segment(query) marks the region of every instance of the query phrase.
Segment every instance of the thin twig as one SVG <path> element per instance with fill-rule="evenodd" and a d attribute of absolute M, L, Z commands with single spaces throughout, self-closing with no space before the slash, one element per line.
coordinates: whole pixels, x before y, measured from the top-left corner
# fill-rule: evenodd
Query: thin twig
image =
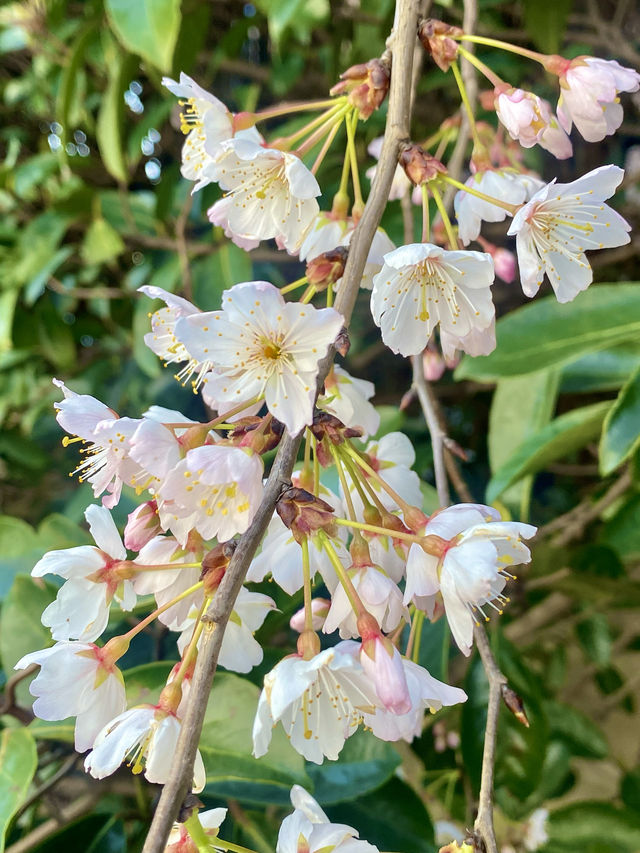
<path fill-rule="evenodd" d="M 500 670 L 492 653 L 484 626 L 480 624 L 475 626 L 474 635 L 478 649 L 489 684 L 489 693 L 482 764 L 478 810 L 473 830 L 482 839 L 487 853 L 498 853 L 498 850 L 493 823 L 493 784 L 497 727 L 499 713 L 501 702 L 501 688 L 508 682 Z"/>
<path fill-rule="evenodd" d="M 25 668 L 15 673 L 7 680 L 0 704 L 0 716 L 8 714 L 13 716 L 27 726 L 33 719 L 33 714 L 30 710 L 17 705 L 15 699 L 15 695 L 18 684 L 35 673 L 38 668 L 38 664 L 32 664 Z"/>
<path fill-rule="evenodd" d="M 87 300 L 100 298 L 105 299 L 117 299 L 130 298 L 130 294 L 123 290 L 117 288 L 101 287 L 77 287 L 67 288 L 60 280 L 53 276 L 50 276 L 47 282 L 47 287 L 51 290 L 57 293 L 68 297 Z"/>
<path fill-rule="evenodd" d="M 22 814 L 35 802 L 52 788 L 78 764 L 81 759 L 80 755 L 74 752 L 65 760 L 57 771 L 32 792 L 28 798 L 21 804 L 13 819 L 15 820 Z"/>
<path fill-rule="evenodd" d="M 273 515 L 275 505 L 283 487 L 289 483 L 301 438 L 285 435 L 265 486 L 263 499 L 247 532 L 239 538 L 237 547 L 213 601 L 205 617 L 207 621 L 195 668 L 189 700 L 167 783 L 164 787 L 142 853 L 163 853 L 170 830 L 186 794 L 191 788 L 194 762 L 205 712 L 227 623 L 252 558 Z M 386 129 L 375 183 L 353 237 L 342 283 L 334 305 L 343 316 L 347 325 L 352 314 L 369 250 L 384 210 L 397 163 L 400 141 L 408 136 L 410 113 L 408 92 L 404 82 L 410 78 L 416 34 L 417 16 L 416 0 L 398 0 L 396 11 L 396 28 L 393 37 L 393 62 Z M 320 366 L 319 385 L 323 382 L 333 358 L 332 351 Z"/>
<path fill-rule="evenodd" d="M 427 383 L 424 374 L 422 355 L 420 354 L 411 357 L 413 372 L 413 386 L 418 396 L 431 438 L 435 479 L 439 502 L 441 507 L 449 506 L 450 497 L 444 457 L 444 440 L 445 435 L 440 425 L 438 418 L 427 389 Z"/>
<path fill-rule="evenodd" d="M 5 853 L 28 853 L 63 826 L 71 823 L 78 818 L 91 812 L 100 798 L 100 793 L 95 791 L 80 798 L 66 807 L 61 808 L 57 816 L 41 824 L 19 841 L 7 848 Z"/>

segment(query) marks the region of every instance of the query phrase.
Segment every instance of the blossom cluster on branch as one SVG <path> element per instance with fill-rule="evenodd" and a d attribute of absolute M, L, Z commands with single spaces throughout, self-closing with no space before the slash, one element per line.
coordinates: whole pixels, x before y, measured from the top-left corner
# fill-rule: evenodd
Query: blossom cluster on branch
<path fill-rule="evenodd" d="M 303 277 L 280 288 L 267 281 L 239 282 L 223 293 L 220 310 L 208 311 L 156 286 L 141 286 L 142 294 L 163 303 L 151 313 L 146 345 L 200 395 L 214 417 L 202 423 L 155 405 L 138 418 L 119 415 L 94 397 L 76 393 L 60 381 L 56 416 L 69 444 L 79 442 L 82 457 L 75 471 L 101 501 L 85 512 L 95 544 L 47 553 L 33 569 L 33 576 L 57 575 L 64 581 L 41 617 L 56 645 L 24 656 L 17 669 L 38 663 L 41 671 L 31 685 L 35 714 L 48 721 L 76 717 L 75 743 L 93 777 L 104 778 L 125 762 L 152 782 L 167 782 L 211 602 L 233 557 L 237 537 L 248 530 L 262 501 L 266 455 L 279 446 L 285 433 L 302 436 L 304 451 L 290 483 L 284 485 L 271 522 L 246 577 L 246 585 L 270 578 L 290 596 L 303 589 L 304 609 L 290 620 L 298 645 L 265 676 L 253 730 L 254 756 L 268 752 L 273 728 L 281 725 L 295 750 L 312 762 L 337 759 L 346 741 L 361 725 L 385 741 L 410 740 L 422 733 L 424 714 L 466 701 L 464 690 L 438 681 L 418 662 L 420 620 L 446 618 L 459 650 L 470 655 L 475 625 L 504 608 L 514 567 L 529 562 L 534 526 L 505 519 L 492 507 L 466 502 L 425 514 L 412 444 L 398 431 L 380 435 L 372 382 L 353 377 L 339 364 L 320 374 L 329 354 L 347 355 L 349 343 L 345 319 L 332 305 L 341 288 L 350 243 L 364 208 L 356 134 L 360 125 L 385 99 L 392 70 L 386 57 L 348 70 L 326 100 L 282 105 L 237 115 L 186 75 L 163 82 L 181 102 L 182 174 L 197 190 L 215 182 L 224 193 L 206 215 L 246 251 L 269 239 L 307 264 Z M 420 24 L 420 39 L 439 67 L 454 75 L 472 130 L 473 146 L 466 183 L 449 174 L 442 160 L 459 127 L 451 118 L 420 144 L 403 144 L 390 198 L 410 196 L 422 212 L 422 240 L 398 247 L 378 228 L 361 278 L 384 343 L 396 354 L 486 355 L 496 347 L 492 289 L 496 273 L 509 282 L 516 272 L 512 254 L 481 236 L 482 223 L 510 220 L 523 291 L 532 298 L 546 276 L 561 303 L 572 300 L 593 281 L 586 251 L 628 243 L 629 224 L 606 204 L 624 177 L 616 165 L 600 167 L 570 183 L 546 183 L 523 166 L 520 148 L 540 145 L 560 159 L 570 156 L 572 125 L 590 142 L 614 132 L 623 119 L 618 93 L 638 90 L 640 75 L 613 62 L 584 57 L 570 60 L 519 50 L 560 79 L 557 111 L 536 95 L 510 86 L 463 46 L 474 41 L 513 51 L 512 45 L 472 36 L 435 20 Z M 127 708 L 120 660 L 136 636 L 155 618 L 175 634 L 178 661 L 156 703 Z M 294 813 L 281 824 L 279 851 L 374 851 L 350 827 L 333 824 L 305 791 L 293 789 Z M 276 606 L 270 597 L 243 585 L 223 638 L 219 665 L 244 674 L 263 661 L 263 650 L 253 635 Z M 460 56 L 473 63 L 494 87 L 483 98 L 508 133 L 475 121 L 457 63 Z M 321 209 L 317 172 L 344 131 L 345 151 L 341 182 L 330 206 Z M 101 644 L 112 606 L 130 613 L 143 596 L 154 596 L 155 609 L 126 633 Z M 214 839 L 224 815 L 218 810 L 175 829 L 167 850 L 187 850 L 200 830 Z M 110 514 L 125 485 L 142 498 L 121 536 Z M 289 136 L 279 137 L 256 128 L 265 121 L 300 113 L 318 114 Z M 207 774 L 200 755 L 193 769 L 193 791 L 202 790 Z M 448 185 L 456 188 L 454 225 L 442 197 Z"/>

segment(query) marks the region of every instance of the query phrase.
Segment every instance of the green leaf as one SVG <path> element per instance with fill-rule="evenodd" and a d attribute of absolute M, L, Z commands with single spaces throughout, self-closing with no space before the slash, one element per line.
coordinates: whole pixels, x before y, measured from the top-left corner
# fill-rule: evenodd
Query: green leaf
<path fill-rule="evenodd" d="M 0 734 L 0 853 L 5 849 L 5 839 L 8 826 L 12 817 L 23 802 L 37 766 L 37 755 L 35 742 L 29 731 L 23 728 L 6 728 Z"/>
<path fill-rule="evenodd" d="M 494 393 L 490 414 L 488 443 L 489 457 L 492 473 L 498 471 L 524 441 L 536 433 L 549 422 L 554 410 L 557 397 L 559 378 L 558 372 L 548 369 L 522 377 L 507 377 L 499 380 Z M 533 477 L 528 477 L 506 491 L 501 497 L 501 501 L 523 518 L 527 518 Z"/>
<path fill-rule="evenodd" d="M 87 230 L 80 250 L 83 261 L 88 264 L 101 264 L 118 256 L 125 249 L 125 244 L 118 233 L 105 219 L 101 217 L 92 221 Z"/>
<path fill-rule="evenodd" d="M 557 418 L 522 443 L 516 451 L 493 476 L 486 490 L 486 502 L 491 503 L 497 498 L 510 486 L 526 475 L 538 472 L 553 461 L 562 458 L 585 445 L 599 435 L 605 417 L 612 404 L 609 400 L 574 410 Z"/>
<path fill-rule="evenodd" d="M 607 667 L 611 660 L 612 639 L 608 619 L 602 614 L 594 614 L 576 625 L 576 634 L 583 649 L 590 659 L 600 667 Z"/>
<path fill-rule="evenodd" d="M 572 852 L 586 849 L 593 850 L 598 849 L 598 844 L 611 845 L 618 849 L 622 848 L 620 852 L 635 851 L 640 847 L 640 817 L 635 811 L 619 809 L 610 803 L 602 802 L 579 802 L 554 811 L 549 817 L 547 826 L 550 842 L 556 842 L 567 846 L 566 850 Z"/>
<path fill-rule="evenodd" d="M 149 303 L 147 299 L 137 299 L 134 304 L 132 328 L 133 348 L 133 354 L 136 362 L 145 375 L 151 378 L 156 378 L 162 374 L 161 362 L 144 341 L 144 335 L 150 332 L 150 322 L 148 314 Z"/>
<path fill-rule="evenodd" d="M 527 32 L 538 49 L 549 54 L 555 54 L 559 52 L 566 27 L 567 19 L 572 6 L 572 0 L 523 0 L 524 12 L 524 21 Z"/>
<path fill-rule="evenodd" d="M 599 450 L 600 469 L 603 476 L 612 472 L 640 446 L 640 368 L 638 368 L 621 390 L 617 399 L 605 418 Z"/>
<path fill-rule="evenodd" d="M 623 345 L 604 350 L 584 354 L 561 368 L 561 393 L 586 393 L 606 391 L 619 389 L 626 383 L 629 377 L 640 365 L 640 350 L 636 342 L 630 342 Z"/>
<path fill-rule="evenodd" d="M 623 558 L 629 558 L 640 554 L 640 495 L 636 494 L 624 503 L 612 518 L 608 520 L 601 536 L 601 541 L 615 550 L 618 555 Z"/>
<path fill-rule="evenodd" d="M 55 173 L 59 167 L 58 157 L 51 151 L 33 156 L 18 166 L 13 173 L 13 187 L 17 196 L 22 199 L 29 199 L 33 194 L 35 189 L 39 188 L 49 176 Z"/>
<path fill-rule="evenodd" d="M 361 838 L 376 846 L 380 850 L 399 850 L 414 853 L 435 853 L 434 831 L 432 822 L 423 802 L 407 784 L 397 777 L 393 777 L 381 788 L 372 793 L 340 805 L 329 807 L 327 811 L 331 821 L 351 825 L 359 831 Z"/>
<path fill-rule="evenodd" d="M 122 132 L 125 105 L 123 94 L 129 85 L 134 64 L 133 58 L 114 49 L 107 64 L 108 76 L 106 91 L 101 99 L 96 128 L 96 138 L 104 166 L 111 176 L 124 185 L 128 183 L 128 172 L 125 159 Z M 131 9 L 137 8 L 139 4 L 128 4 Z"/>
<path fill-rule="evenodd" d="M 210 796 L 235 798 L 249 803 L 286 805 L 289 801 L 289 792 L 292 785 L 298 783 L 308 788 L 311 783 L 305 771 L 303 758 L 292 748 L 280 726 L 276 727 L 268 753 L 258 760 L 252 756 L 252 730 L 260 689 L 248 681 L 235 675 L 219 672 L 216 676 L 207 707 L 200 743 L 207 774 L 206 794 Z"/>
<path fill-rule="evenodd" d="M 110 25 L 118 38 L 127 50 L 140 56 L 165 73 L 170 71 L 172 59 L 181 24 L 180 0 L 137 0 L 133 3 L 128 0 L 106 0 L 105 5 Z"/>
<path fill-rule="evenodd" d="M 587 716 L 577 709 L 559 702 L 549 701 L 545 704 L 552 736 L 559 739 L 566 744 L 574 755 L 591 758 L 601 759 L 606 757 L 609 751 L 607 741 L 599 728 Z"/>
<path fill-rule="evenodd" d="M 330 9 L 328 0 L 257 0 L 256 4 L 267 16 L 270 36 L 278 50 L 283 37 L 287 30 L 292 30 L 300 41 L 304 43 L 308 42 L 315 27 L 327 17 Z"/>
<path fill-rule="evenodd" d="M 360 730 L 346 741 L 337 762 L 326 761 L 321 765 L 307 763 L 307 772 L 313 781 L 314 796 L 322 805 L 355 799 L 378 788 L 390 779 L 396 769 L 401 762 L 400 756 L 393 746 L 376 738 L 371 732 Z"/>
<path fill-rule="evenodd" d="M 4 596 L 10 588 L 15 574 L 20 571 L 25 572 L 30 571 L 40 555 L 38 538 L 34 530 L 26 521 L 10 516 L 0 516 L 0 599 Z"/>
<path fill-rule="evenodd" d="M 41 304 L 42 309 L 38 313 L 38 347 L 41 353 L 54 367 L 63 372 L 67 372 L 74 366 L 76 359 L 76 347 L 72 332 L 68 325 L 62 323 L 59 316 L 50 303 Z"/>
<path fill-rule="evenodd" d="M 497 348 L 489 356 L 471 358 L 466 356 L 455 372 L 455 378 L 491 382 L 503 377 L 530 373 L 552 365 L 559 365 L 575 359 L 580 354 L 600 350 L 625 341 L 636 340 L 640 329 L 640 292 L 638 283 L 596 285 L 585 292 L 570 304 L 559 304 L 553 296 L 538 299 L 508 314 L 497 322 Z"/>
<path fill-rule="evenodd" d="M 203 310 L 216 310 L 220 308 L 222 292 L 239 282 L 252 280 L 252 263 L 248 253 L 240 249 L 231 242 L 227 242 L 205 257 L 196 261 L 192 265 L 192 272 L 194 299 L 195 303 Z"/>
<path fill-rule="evenodd" d="M 476 655 L 472 660 L 465 679 L 464 689 L 469 699 L 462 705 L 461 720 L 461 743 L 462 757 L 465 770 L 468 773 L 472 789 L 476 795 L 479 791 L 481 774 L 484 737 L 487 715 L 487 706 L 489 689 L 487 679 L 480 658 Z"/>
<path fill-rule="evenodd" d="M 90 21 L 77 34 L 62 69 L 62 76 L 56 102 L 56 117 L 62 128 L 60 133 L 62 142 L 61 149 L 62 156 L 68 161 L 68 156 L 66 152 L 66 145 L 69 140 L 68 134 L 71 124 L 70 115 L 75 96 L 79 70 L 88 44 L 96 29 L 97 21 Z"/>
<path fill-rule="evenodd" d="M 19 293 L 17 289 L 12 289 L 0 293 L 0 352 L 9 351 L 12 346 L 12 328 L 16 305 Z"/>

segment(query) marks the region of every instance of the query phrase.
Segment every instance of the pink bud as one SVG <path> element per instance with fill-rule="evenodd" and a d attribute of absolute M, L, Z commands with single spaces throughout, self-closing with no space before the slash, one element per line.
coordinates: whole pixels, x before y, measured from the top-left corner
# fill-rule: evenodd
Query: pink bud
<path fill-rule="evenodd" d="M 149 541 L 162 532 L 159 520 L 157 505 L 155 499 L 139 505 L 133 512 L 128 515 L 128 520 L 124 532 L 124 543 L 127 549 L 134 551 L 140 551 Z"/>
<path fill-rule="evenodd" d="M 443 357 L 436 347 L 429 344 L 422 354 L 423 368 L 425 379 L 430 382 L 438 381 L 444 373 L 445 369 L 445 363 Z"/>
<path fill-rule="evenodd" d="M 479 235 L 477 239 L 484 251 L 490 254 L 494 262 L 494 268 L 497 276 L 507 283 L 511 283 L 515 279 L 516 271 L 516 256 L 509 250 L 496 246 Z"/>
<path fill-rule="evenodd" d="M 405 675 L 402 659 L 398 651 L 388 639 L 379 634 L 376 638 L 363 641 L 360 657 L 360 662 L 367 676 L 373 680 L 377 695 L 387 710 L 399 715 L 408 713 L 412 707 Z"/>
<path fill-rule="evenodd" d="M 323 598 L 316 598 L 311 601 L 312 619 L 312 627 L 315 631 L 320 630 L 323 626 L 330 608 L 331 602 Z M 303 607 L 290 618 L 290 627 L 300 634 L 305 628 L 305 612 Z"/>

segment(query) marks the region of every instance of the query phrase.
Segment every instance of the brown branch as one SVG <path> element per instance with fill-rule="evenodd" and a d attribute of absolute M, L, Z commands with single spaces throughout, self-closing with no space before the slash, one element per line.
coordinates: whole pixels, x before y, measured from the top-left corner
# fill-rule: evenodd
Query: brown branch
<path fill-rule="evenodd" d="M 129 294 L 124 291 L 117 288 L 99 287 L 77 287 L 67 288 L 60 280 L 53 276 L 50 276 L 47 283 L 47 287 L 51 290 L 59 294 L 70 297 L 80 299 L 95 299 L 99 298 L 108 299 L 118 299 L 129 298 Z"/>
<path fill-rule="evenodd" d="M 34 716 L 30 709 L 23 708 L 17 705 L 15 699 L 15 695 L 18 684 L 35 673 L 38 668 L 38 664 L 32 664 L 25 668 L 15 673 L 7 680 L 0 704 L 0 716 L 8 714 L 14 717 L 27 726 L 33 720 Z"/>
<path fill-rule="evenodd" d="M 170 830 L 186 794 L 191 789 L 194 763 L 205 712 L 217 664 L 225 628 L 252 558 L 273 515 L 275 504 L 284 486 L 289 483 L 301 438 L 285 435 L 265 486 L 264 496 L 250 527 L 240 538 L 235 552 L 206 617 L 206 624 L 193 678 L 190 697 L 168 780 L 164 787 L 142 853 L 163 853 Z M 415 0 L 398 0 L 395 31 L 392 35 L 393 64 L 386 129 L 375 183 L 353 237 L 341 287 L 334 307 L 341 312 L 348 324 L 354 307 L 369 249 L 385 207 L 396 166 L 400 142 L 408 136 L 410 113 L 408 92 L 404 82 L 411 77 L 412 60 L 416 36 L 417 8 Z M 320 366 L 319 387 L 325 377 L 333 358 L 332 351 Z"/>

